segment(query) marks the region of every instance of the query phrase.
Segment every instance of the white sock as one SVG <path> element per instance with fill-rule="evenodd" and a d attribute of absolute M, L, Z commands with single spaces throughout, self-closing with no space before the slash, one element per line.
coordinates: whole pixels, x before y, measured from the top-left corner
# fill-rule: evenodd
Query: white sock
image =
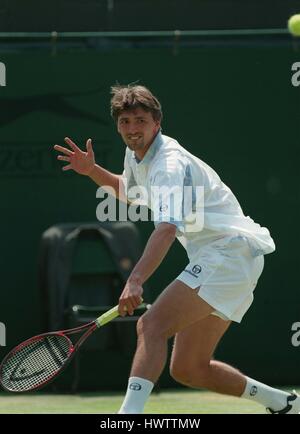
<path fill-rule="evenodd" d="M 144 406 L 152 390 L 154 385 L 151 381 L 138 377 L 130 377 L 128 383 L 127 392 L 121 407 L 118 414 L 139 414 L 143 412 Z"/>
<path fill-rule="evenodd" d="M 240 398 L 244 398 L 253 400 L 275 411 L 283 409 L 287 404 L 287 398 L 290 394 L 286 392 L 271 387 L 250 378 L 246 376 L 247 383 L 244 391 Z"/>

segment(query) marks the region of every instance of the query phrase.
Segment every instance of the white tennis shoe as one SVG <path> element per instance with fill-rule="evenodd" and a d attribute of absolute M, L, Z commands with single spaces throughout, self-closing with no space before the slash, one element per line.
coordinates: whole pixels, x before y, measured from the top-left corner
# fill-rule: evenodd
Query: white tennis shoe
<path fill-rule="evenodd" d="M 300 397 L 295 390 L 287 397 L 287 405 L 281 410 L 275 411 L 270 408 L 266 408 L 267 413 L 274 414 L 300 414 Z"/>

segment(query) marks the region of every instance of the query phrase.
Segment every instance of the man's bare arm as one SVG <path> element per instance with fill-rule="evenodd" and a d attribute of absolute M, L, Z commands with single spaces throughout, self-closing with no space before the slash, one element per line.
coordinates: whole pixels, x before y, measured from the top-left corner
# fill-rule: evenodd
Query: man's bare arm
<path fill-rule="evenodd" d="M 108 171 L 95 163 L 94 167 L 89 174 L 89 178 L 93 180 L 96 184 L 103 187 L 108 186 L 113 188 L 115 192 L 116 197 L 123 201 L 127 202 L 125 195 L 125 190 L 121 175 L 114 174 Z"/>
<path fill-rule="evenodd" d="M 152 233 L 148 240 L 142 256 L 132 271 L 130 276 L 128 280 L 135 281 L 142 285 L 154 272 L 158 267 L 161 263 L 170 248 L 176 237 L 176 226 L 168 223 L 161 223 Z"/>
<path fill-rule="evenodd" d="M 143 290 L 142 286 L 145 281 L 151 276 L 161 263 L 169 250 L 176 237 L 176 228 L 174 225 L 167 223 L 161 223 L 152 233 L 145 248 L 142 256 L 132 271 L 130 275 L 119 299 L 119 311 L 122 316 L 127 314 L 132 315 L 135 308 L 141 303 Z"/>

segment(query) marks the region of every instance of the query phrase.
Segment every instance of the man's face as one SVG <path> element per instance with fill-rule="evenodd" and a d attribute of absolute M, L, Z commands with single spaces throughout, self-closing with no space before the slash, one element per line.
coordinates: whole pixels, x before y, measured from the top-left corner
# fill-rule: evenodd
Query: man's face
<path fill-rule="evenodd" d="M 125 143 L 130 149 L 134 151 L 138 158 L 142 159 L 146 153 L 158 131 L 160 128 L 160 122 L 153 119 L 151 112 L 147 112 L 141 108 L 122 112 L 118 117 L 117 128 Z"/>

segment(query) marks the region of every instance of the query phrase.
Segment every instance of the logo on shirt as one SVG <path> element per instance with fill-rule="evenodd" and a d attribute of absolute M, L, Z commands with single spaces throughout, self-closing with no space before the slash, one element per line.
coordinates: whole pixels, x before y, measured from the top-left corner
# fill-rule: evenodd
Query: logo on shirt
<path fill-rule="evenodd" d="M 166 204 L 164 204 L 159 207 L 160 212 L 164 212 L 168 210 L 168 205 Z"/>
<path fill-rule="evenodd" d="M 250 396 L 253 396 L 257 394 L 257 387 L 256 386 L 252 386 L 250 390 Z"/>

